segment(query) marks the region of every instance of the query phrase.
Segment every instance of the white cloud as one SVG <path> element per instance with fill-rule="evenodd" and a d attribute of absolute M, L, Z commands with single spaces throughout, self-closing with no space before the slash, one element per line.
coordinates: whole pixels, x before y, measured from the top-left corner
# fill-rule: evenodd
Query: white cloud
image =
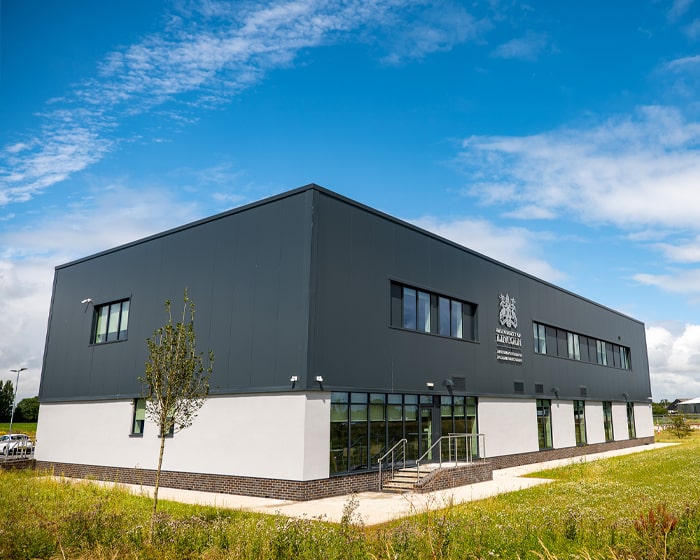
<path fill-rule="evenodd" d="M 540 256 L 542 235 L 535 233 L 523 228 L 511 228 L 497 227 L 485 220 L 463 219 L 441 220 L 429 216 L 411 220 L 413 224 L 459 244 L 465 247 L 507 264 L 542 279 L 554 283 L 566 278 L 564 274 L 550 265 L 547 261 Z"/>
<path fill-rule="evenodd" d="M 643 285 L 654 286 L 659 288 L 665 291 L 684 294 L 696 294 L 700 293 L 700 269 L 678 269 L 674 270 L 670 270 L 665 274 L 638 273 L 633 275 L 633 279 Z"/>
<path fill-rule="evenodd" d="M 0 348 L 0 362 L 10 368 L 27 367 L 28 371 L 21 374 L 18 399 L 35 396 L 38 392 L 55 266 L 110 248 L 204 217 L 204 210 L 195 202 L 182 203 L 171 190 L 154 187 L 129 188 L 116 184 L 96 191 L 92 197 L 56 214 L 46 211 L 40 221 L 34 222 L 31 228 L 0 231 L 0 330 L 3 339 Z M 10 379 L 11 373 L 0 371 L 0 380 Z"/>
<path fill-rule="evenodd" d="M 460 158 L 471 185 L 466 192 L 488 204 L 506 204 L 512 213 L 535 205 L 544 216 L 571 216 L 585 223 L 604 223 L 626 228 L 650 226 L 700 228 L 697 213 L 700 200 L 700 123 L 686 121 L 676 109 L 660 107 L 644 107 L 633 117 L 616 118 L 591 128 L 557 130 L 527 137 L 474 136 L 465 140 Z"/>
<path fill-rule="evenodd" d="M 674 22 L 678 20 L 684 16 L 692 5 L 695 0 L 674 0 L 670 9 L 667 15 L 669 21 Z"/>
<path fill-rule="evenodd" d="M 674 242 L 673 244 L 669 243 L 656 243 L 653 247 L 662 252 L 667 259 L 673 262 L 682 263 L 700 263 L 700 234 L 693 239 Z"/>
<path fill-rule="evenodd" d="M 341 40 L 344 33 L 364 28 L 378 28 L 393 19 L 393 13 L 411 3 L 407 0 L 352 0 L 339 4 L 315 0 L 279 1 L 258 6 L 247 3 L 209 1 L 188 4 L 188 18 L 173 13 L 163 31 L 146 36 L 140 41 L 109 53 L 100 64 L 95 77 L 84 80 L 60 98 L 51 100 L 45 113 L 39 115 L 40 129 L 8 145 L 0 153 L 0 206 L 15 201 L 25 201 L 44 189 L 99 161 L 119 143 L 119 126 L 125 119 L 168 105 L 163 114 L 182 113 L 186 122 L 188 106 L 211 107 L 225 102 L 263 77 L 268 70 L 288 65 L 301 49 L 320 46 Z M 440 46 L 454 39 L 446 37 L 436 41 Z"/>
<path fill-rule="evenodd" d="M 524 37 L 511 40 L 497 47 L 492 54 L 494 56 L 498 58 L 511 59 L 517 59 L 531 61 L 535 60 L 546 50 L 549 45 L 549 39 L 547 35 L 540 33 L 528 32 Z"/>
<path fill-rule="evenodd" d="M 423 6 L 417 4 L 413 7 L 421 10 L 410 22 L 398 20 L 393 23 L 388 41 L 390 45 L 391 53 L 384 58 L 384 62 L 391 64 L 397 64 L 409 59 L 420 59 L 431 53 L 451 50 L 456 45 L 469 41 L 477 40 L 493 26 L 487 18 L 478 19 L 466 10 L 462 5 L 451 2 L 440 2 Z"/>
<path fill-rule="evenodd" d="M 700 396 L 700 325 L 686 324 L 679 330 L 670 330 L 667 326 L 647 325 L 646 334 L 653 396 L 656 401 L 665 398 L 672 401 L 676 398 L 691 398 Z"/>

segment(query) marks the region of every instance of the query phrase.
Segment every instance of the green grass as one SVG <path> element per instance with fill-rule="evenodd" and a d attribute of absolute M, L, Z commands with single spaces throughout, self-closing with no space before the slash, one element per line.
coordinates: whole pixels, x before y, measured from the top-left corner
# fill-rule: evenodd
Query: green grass
<path fill-rule="evenodd" d="M 20 433 L 28 435 L 32 438 L 35 438 L 36 434 L 37 423 L 28 423 L 14 422 L 12 426 L 12 431 L 16 433 Z M 0 423 L 0 435 L 8 433 L 10 425 L 8 421 L 7 423 Z"/>
<path fill-rule="evenodd" d="M 312 519 L 296 519 L 164 502 L 160 502 L 155 542 L 146 544 L 151 501 L 120 490 L 41 477 L 29 472 L 0 472 L 0 558 L 154 559 L 384 559 L 531 559 L 700 560 L 700 434 L 695 433 L 677 446 L 593 462 L 582 462 L 538 474 L 556 482 L 459 506 L 448 504 L 376 527 L 364 527 L 356 514 L 356 503 L 349 497 L 343 523 L 332 524 Z"/>

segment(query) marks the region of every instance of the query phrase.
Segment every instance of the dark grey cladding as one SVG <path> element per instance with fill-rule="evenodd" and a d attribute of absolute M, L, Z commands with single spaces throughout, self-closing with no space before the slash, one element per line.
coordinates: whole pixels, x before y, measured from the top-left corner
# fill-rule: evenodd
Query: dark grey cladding
<path fill-rule="evenodd" d="M 323 390 L 394 392 L 426 392 L 426 382 L 434 382 L 434 392 L 487 396 L 536 396 L 536 386 L 543 386 L 546 394 L 556 385 L 560 399 L 578 399 L 583 385 L 589 400 L 625 400 L 644 402 L 651 396 L 644 327 L 642 323 L 319 187 L 308 186 L 56 268 L 40 395 L 41 402 L 137 397 L 147 355 L 146 340 L 164 321 L 163 301 L 179 303 L 185 287 L 196 304 L 197 343 L 200 350 L 212 349 L 216 357 L 211 392 L 221 394 L 321 389 L 315 376 L 323 376 Z M 476 342 L 391 327 L 391 281 L 477 305 Z M 627 370 L 534 353 L 532 327 L 534 321 L 630 348 L 632 369 Z M 127 341 L 91 345 L 94 306 L 126 298 L 131 298 Z M 504 294 L 516 299 L 518 328 L 504 327 L 499 322 L 499 296 Z M 509 332 L 499 340 L 513 341 L 516 330 L 523 343 L 501 353 L 512 360 L 497 359 L 498 328 Z M 523 392 L 514 392 L 514 382 L 523 383 Z M 93 304 L 80 303 L 90 297 Z"/>

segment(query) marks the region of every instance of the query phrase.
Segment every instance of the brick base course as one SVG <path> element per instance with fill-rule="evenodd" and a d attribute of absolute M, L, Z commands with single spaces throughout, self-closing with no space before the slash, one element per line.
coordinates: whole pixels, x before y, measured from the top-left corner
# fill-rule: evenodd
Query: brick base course
<path fill-rule="evenodd" d="M 270 479 L 220 474 L 162 471 L 160 483 L 162 487 L 300 501 L 378 490 L 378 473 L 373 471 L 308 481 Z M 492 479 L 491 470 L 546 461 L 581 456 L 601 452 L 654 443 L 654 438 L 650 437 L 569 448 L 487 458 L 487 462 L 477 462 L 461 467 L 440 470 L 423 481 L 417 491 L 425 492 L 449 488 Z M 84 478 L 138 485 L 153 486 L 155 482 L 155 470 L 125 468 L 40 461 L 36 461 L 36 469 L 71 478 Z M 388 473 L 383 473 L 383 477 L 388 477 Z"/>

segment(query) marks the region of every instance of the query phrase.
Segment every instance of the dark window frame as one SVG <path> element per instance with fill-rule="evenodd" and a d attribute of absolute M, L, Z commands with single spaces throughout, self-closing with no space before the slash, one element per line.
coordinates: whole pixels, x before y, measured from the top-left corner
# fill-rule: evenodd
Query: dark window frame
<path fill-rule="evenodd" d="M 95 345 L 99 345 L 125 341 L 128 340 L 128 324 L 131 312 L 131 298 L 126 298 L 117 300 L 94 306 L 93 318 L 91 330 L 90 344 Z M 117 326 L 116 331 L 110 331 L 110 324 L 114 313 L 116 313 Z M 112 332 L 116 333 L 112 339 L 111 335 Z"/>
<path fill-rule="evenodd" d="M 392 280 L 390 284 L 390 327 L 408 331 L 471 342 L 478 342 L 478 308 L 477 304 L 415 286 Z M 453 316 L 457 309 L 461 310 L 461 315 L 457 317 Z M 429 302 L 429 311 L 425 312 L 425 302 Z M 406 310 L 412 311 L 412 315 L 406 316 Z M 423 309 L 421 313 L 421 302 L 423 302 Z M 445 333 L 449 325 L 449 334 Z"/>
<path fill-rule="evenodd" d="M 533 351 L 537 354 L 551 356 L 600 365 L 625 371 L 632 371 L 631 358 L 631 352 L 629 348 L 618 344 L 614 344 L 600 339 L 533 321 Z M 578 355 L 576 351 L 576 339 L 578 339 Z"/>

